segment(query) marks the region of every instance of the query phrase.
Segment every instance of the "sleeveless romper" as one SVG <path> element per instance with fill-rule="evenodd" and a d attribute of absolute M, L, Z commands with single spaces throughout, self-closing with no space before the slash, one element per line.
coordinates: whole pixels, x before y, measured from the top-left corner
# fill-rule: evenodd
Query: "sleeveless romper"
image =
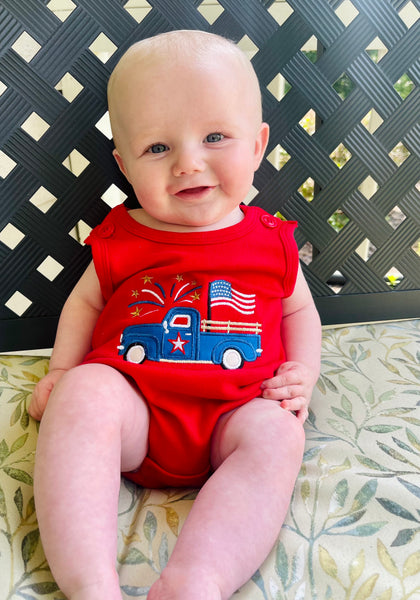
<path fill-rule="evenodd" d="M 111 211 L 102 223 L 93 230 L 86 241 L 92 248 L 93 259 L 106 305 L 97 322 L 92 339 L 92 349 L 83 362 L 107 364 L 134 380 L 150 411 L 149 448 L 148 455 L 139 469 L 123 475 L 146 487 L 201 486 L 210 474 L 210 449 L 212 432 L 220 416 L 259 396 L 261 382 L 272 376 L 285 358 L 280 336 L 283 298 L 290 296 L 294 289 L 299 259 L 293 233 L 297 223 L 280 220 L 257 207 L 241 206 L 245 218 L 238 224 L 217 231 L 182 233 L 156 231 L 137 223 L 122 204 Z"/>

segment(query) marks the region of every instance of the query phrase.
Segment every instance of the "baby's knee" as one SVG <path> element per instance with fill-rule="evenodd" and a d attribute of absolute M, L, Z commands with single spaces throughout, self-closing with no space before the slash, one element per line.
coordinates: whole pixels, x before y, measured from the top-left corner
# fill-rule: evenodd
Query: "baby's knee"
<path fill-rule="evenodd" d="M 90 410 L 103 412 L 106 409 L 107 399 L 115 395 L 118 382 L 121 383 L 121 377 L 119 373 L 112 368 L 105 365 L 97 364 L 87 364 L 74 367 L 64 373 L 53 389 L 50 398 L 49 403 L 59 406 L 63 408 Z"/>
<path fill-rule="evenodd" d="M 305 433 L 303 424 L 296 416 L 293 412 L 280 408 L 282 415 L 282 421 L 281 434 L 286 444 L 290 442 L 299 454 L 303 454 L 305 442 Z"/>
<path fill-rule="evenodd" d="M 302 424 L 293 413 L 284 409 L 277 403 L 270 401 L 271 406 L 261 407 L 263 415 L 259 431 L 254 439 L 250 441 L 251 456 L 259 460 L 266 474 L 275 478 L 281 473 L 279 484 L 284 485 L 285 481 L 294 481 L 300 469 L 304 452 L 305 438 Z"/>
<path fill-rule="evenodd" d="M 262 437 L 267 439 L 269 444 L 271 444 L 273 448 L 277 447 L 283 452 L 285 447 L 294 447 L 298 452 L 303 451 L 303 447 L 305 442 L 305 435 L 302 423 L 298 419 L 293 412 L 288 411 L 282 408 L 279 403 L 271 401 L 263 401 L 263 404 L 259 407 L 261 411 L 264 424 Z"/>
<path fill-rule="evenodd" d="M 262 456 L 264 460 L 276 463 L 288 456 L 291 461 L 294 457 L 298 463 L 303 455 L 305 438 L 303 426 L 294 414 L 280 407 L 280 403 L 258 398 L 242 406 L 221 421 L 215 432 L 212 445 L 212 464 L 217 467 L 225 458 L 238 449 L 249 453 L 253 456 Z"/>

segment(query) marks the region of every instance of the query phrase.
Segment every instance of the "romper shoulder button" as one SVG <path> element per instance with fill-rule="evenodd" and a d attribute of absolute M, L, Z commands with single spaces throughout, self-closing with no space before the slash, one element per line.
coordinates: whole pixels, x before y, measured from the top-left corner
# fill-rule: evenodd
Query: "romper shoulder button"
<path fill-rule="evenodd" d="M 98 236 L 102 238 L 108 238 L 112 236 L 115 230 L 115 228 L 114 224 L 110 223 L 108 223 L 108 224 L 100 226 L 97 232 Z"/>
<path fill-rule="evenodd" d="M 268 228 L 274 228 L 278 227 L 279 222 L 277 218 L 273 216 L 268 214 L 265 214 L 261 216 L 261 221 L 264 226 Z"/>

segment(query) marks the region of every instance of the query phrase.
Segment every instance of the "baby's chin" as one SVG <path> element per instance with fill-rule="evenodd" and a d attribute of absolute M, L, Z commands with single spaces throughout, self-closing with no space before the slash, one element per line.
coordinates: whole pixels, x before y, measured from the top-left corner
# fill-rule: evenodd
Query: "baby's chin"
<path fill-rule="evenodd" d="M 227 214 L 218 215 L 214 216 L 210 215 L 206 218 L 205 217 L 197 218 L 196 220 L 188 219 L 188 223 L 182 224 L 191 231 L 210 231 L 227 228 L 237 224 L 243 220 L 244 215 L 239 206 Z"/>
<path fill-rule="evenodd" d="M 132 212 L 132 216 L 140 223 L 150 228 L 163 231 L 184 233 L 193 232 L 201 232 L 221 229 L 232 226 L 240 222 L 245 217 L 239 206 L 235 208 L 227 214 L 215 214 L 211 209 L 207 211 L 201 207 L 199 209 L 192 204 L 184 208 L 179 214 L 167 215 L 154 215 L 149 213 L 143 209 L 138 209 Z"/>

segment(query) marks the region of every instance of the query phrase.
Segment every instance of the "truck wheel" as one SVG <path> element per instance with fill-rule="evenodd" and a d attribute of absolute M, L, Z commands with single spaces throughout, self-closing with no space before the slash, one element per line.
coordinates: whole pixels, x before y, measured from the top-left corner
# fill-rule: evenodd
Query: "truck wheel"
<path fill-rule="evenodd" d="M 137 364 L 141 364 L 146 358 L 146 354 L 144 346 L 140 344 L 133 344 L 126 352 L 124 357 L 126 361 Z"/>
<path fill-rule="evenodd" d="M 228 370 L 233 370 L 241 368 L 243 364 L 243 358 L 241 354 L 238 350 L 232 348 L 228 348 L 230 349 L 225 350 L 222 357 L 222 367 Z"/>

